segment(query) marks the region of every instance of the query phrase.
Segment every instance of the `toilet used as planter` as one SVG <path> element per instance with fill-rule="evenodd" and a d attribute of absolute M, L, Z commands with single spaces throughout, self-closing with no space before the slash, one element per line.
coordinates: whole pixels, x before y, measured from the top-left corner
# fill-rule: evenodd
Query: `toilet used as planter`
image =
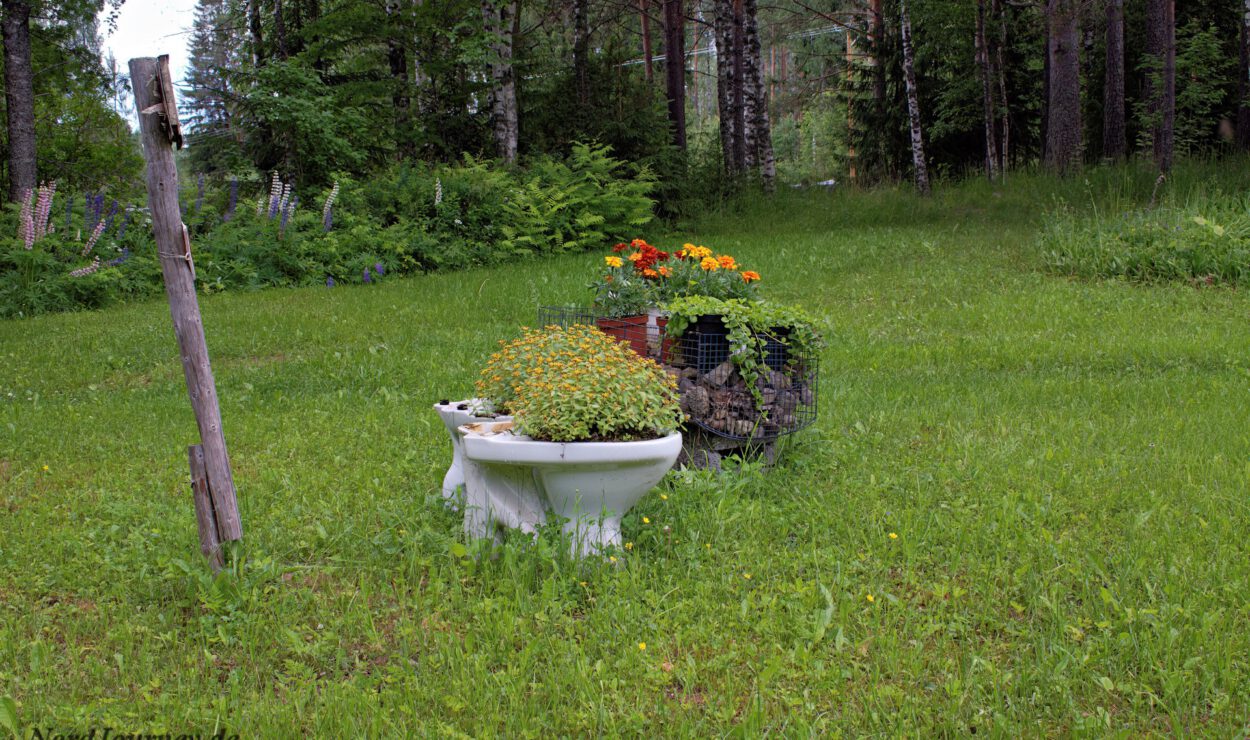
<path fill-rule="evenodd" d="M 452 462 L 443 479 L 442 494 L 446 504 L 454 508 L 462 494 L 465 481 L 462 462 L 463 458 L 460 427 L 466 424 L 481 422 L 505 422 L 511 420 L 510 416 L 489 417 L 477 415 L 473 412 L 484 405 L 483 399 L 467 399 L 460 401 L 450 401 L 436 404 L 432 407 L 438 413 L 448 432 L 453 445 L 453 455 Z"/>
<path fill-rule="evenodd" d="M 502 525 L 532 533 L 551 516 L 558 517 L 571 540 L 574 555 L 592 554 L 621 544 L 620 518 L 660 481 L 675 462 L 681 450 L 682 437 L 678 431 L 658 439 L 624 442 L 542 442 L 512 432 L 511 422 L 479 422 L 460 427 L 465 483 L 465 532 L 472 538 L 495 537 Z"/>

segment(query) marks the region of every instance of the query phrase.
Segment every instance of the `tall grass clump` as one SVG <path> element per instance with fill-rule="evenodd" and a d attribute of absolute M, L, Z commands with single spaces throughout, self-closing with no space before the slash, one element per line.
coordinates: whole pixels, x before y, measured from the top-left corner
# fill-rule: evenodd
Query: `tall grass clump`
<path fill-rule="evenodd" d="M 1109 215 L 1076 213 L 1069 209 L 1061 209 L 1045 227 L 1040 238 L 1041 251 L 1047 268 L 1056 273 L 1086 278 L 1121 278 L 1139 282 L 1187 281 L 1204 284 L 1244 285 L 1250 282 L 1250 200 L 1247 196 L 1216 195 L 1195 195 L 1187 203 L 1166 205 L 1158 208 L 1133 208 Z"/>

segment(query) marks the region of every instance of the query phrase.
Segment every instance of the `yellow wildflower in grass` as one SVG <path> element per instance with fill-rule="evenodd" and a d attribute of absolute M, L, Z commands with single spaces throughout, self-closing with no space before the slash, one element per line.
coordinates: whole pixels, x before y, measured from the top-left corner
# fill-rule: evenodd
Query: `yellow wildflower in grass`
<path fill-rule="evenodd" d="M 701 259 L 700 266 L 704 271 L 714 271 L 720 268 L 720 263 L 715 259 L 709 256 Z"/>
<path fill-rule="evenodd" d="M 888 536 L 889 538 L 893 540 L 898 538 L 898 537 L 897 533 L 891 532 L 890 532 Z"/>
<path fill-rule="evenodd" d="M 744 573 L 742 577 L 746 580 L 750 580 L 753 576 L 749 573 Z"/>
<path fill-rule="evenodd" d="M 632 542 L 629 542 L 625 543 L 625 549 L 628 551 L 632 551 L 633 547 L 633 543 Z"/>
<path fill-rule="evenodd" d="M 609 561 L 614 564 L 616 563 L 618 559 L 614 556 L 609 556 Z"/>
<path fill-rule="evenodd" d="M 646 643 L 644 642 L 639 642 L 638 645 L 639 650 L 641 650 L 645 651 L 646 647 Z"/>
<path fill-rule="evenodd" d="M 623 266 L 623 259 L 613 255 L 609 255 L 604 258 L 606 264 L 610 267 L 617 268 Z"/>
<path fill-rule="evenodd" d="M 644 516 L 642 520 L 644 524 L 650 524 L 650 520 L 649 518 Z"/>
<path fill-rule="evenodd" d="M 660 498 L 663 500 L 667 500 L 668 498 L 669 497 L 665 494 L 660 494 Z"/>
<path fill-rule="evenodd" d="M 869 603 L 874 603 L 875 601 L 875 597 L 871 594 L 867 594 L 866 598 Z"/>
<path fill-rule="evenodd" d="M 50 469 L 48 465 L 43 465 L 42 467 L 42 471 L 45 472 L 49 472 Z"/>

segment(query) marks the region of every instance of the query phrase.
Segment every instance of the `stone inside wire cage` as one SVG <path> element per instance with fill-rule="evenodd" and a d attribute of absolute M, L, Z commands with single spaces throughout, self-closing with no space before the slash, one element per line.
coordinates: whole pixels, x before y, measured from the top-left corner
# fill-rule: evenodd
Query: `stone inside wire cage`
<path fill-rule="evenodd" d="M 816 421 L 818 402 L 818 365 L 814 359 L 791 358 L 784 330 L 758 335 L 764 346 L 764 367 L 757 368 L 753 391 L 742 371 L 733 361 L 727 329 L 717 317 L 705 317 L 688 327 L 680 337 L 670 337 L 666 331 L 667 317 L 657 314 L 609 318 L 587 307 L 540 307 L 539 324 L 566 327 L 579 324 L 592 325 L 629 346 L 635 353 L 656 360 L 678 379 L 683 408 L 690 423 L 718 436 L 736 440 L 768 441 L 798 431 Z"/>

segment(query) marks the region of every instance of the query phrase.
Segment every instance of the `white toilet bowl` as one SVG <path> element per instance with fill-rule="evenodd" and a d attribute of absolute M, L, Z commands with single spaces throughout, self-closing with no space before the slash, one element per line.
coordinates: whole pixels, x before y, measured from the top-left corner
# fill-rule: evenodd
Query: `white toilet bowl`
<path fill-rule="evenodd" d="M 454 507 L 462 493 L 465 482 L 463 470 L 463 449 L 459 427 L 469 423 L 497 421 L 502 422 L 511 420 L 509 416 L 491 417 L 478 416 L 473 411 L 482 407 L 483 403 L 482 399 L 469 399 L 461 401 L 452 401 L 433 405 L 434 410 L 438 413 L 448 432 L 453 445 L 453 457 L 452 462 L 444 477 L 442 487 L 442 495 L 448 505 Z"/>
<path fill-rule="evenodd" d="M 590 554 L 621 543 L 620 520 L 647 492 L 657 485 L 676 460 L 681 448 L 681 434 L 676 432 L 659 439 L 628 442 L 540 442 L 511 432 L 511 424 L 479 423 L 461 426 L 466 492 L 465 531 L 472 537 L 494 536 L 497 526 L 512 526 L 531 533 L 546 520 L 547 512 L 562 519 L 564 532 L 571 538 L 574 555 Z"/>

